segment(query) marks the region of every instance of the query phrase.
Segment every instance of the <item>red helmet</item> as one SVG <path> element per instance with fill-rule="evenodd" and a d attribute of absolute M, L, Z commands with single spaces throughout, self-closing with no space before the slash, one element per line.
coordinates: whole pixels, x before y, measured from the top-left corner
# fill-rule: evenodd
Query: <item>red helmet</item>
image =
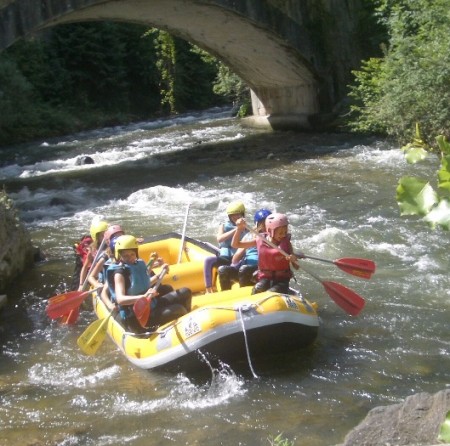
<path fill-rule="evenodd" d="M 110 240 L 114 235 L 122 235 L 124 234 L 124 230 L 123 229 L 120 225 L 114 224 L 112 225 L 110 225 L 104 234 L 104 238 L 107 244 Z"/>
<path fill-rule="evenodd" d="M 286 226 L 289 224 L 287 216 L 284 214 L 278 213 L 274 213 L 269 215 L 268 215 L 265 222 L 266 226 L 266 228 L 270 236 L 273 237 L 274 231 L 275 229 L 279 227 Z"/>

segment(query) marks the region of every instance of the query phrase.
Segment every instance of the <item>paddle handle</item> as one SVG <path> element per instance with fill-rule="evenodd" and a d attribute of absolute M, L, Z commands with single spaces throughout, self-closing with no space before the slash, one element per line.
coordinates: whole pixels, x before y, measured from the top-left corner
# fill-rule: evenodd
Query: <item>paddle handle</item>
<path fill-rule="evenodd" d="M 164 267 L 160 272 L 158 276 L 157 283 L 156 281 L 155 285 L 150 288 L 156 291 L 159 287 L 161 284 L 164 277 L 167 273 L 168 271 L 168 267 Z"/>
<path fill-rule="evenodd" d="M 185 239 L 187 223 L 190 206 L 190 203 L 188 203 L 186 210 L 183 228 L 182 231 L 182 236 L 181 241 L 179 254 L 177 263 L 181 263 L 182 255 L 184 248 Z"/>
<path fill-rule="evenodd" d="M 332 264 L 335 264 L 335 261 L 327 259 L 320 258 L 308 255 L 306 255 L 302 253 L 302 257 L 308 259 L 316 260 Z"/>
<path fill-rule="evenodd" d="M 291 256 L 287 253 L 281 248 L 280 247 L 269 240 L 263 235 L 252 228 L 247 224 L 245 226 L 247 230 L 248 230 L 252 233 L 257 236 L 264 241 L 271 247 L 278 250 L 280 253 L 287 257 Z"/>
<path fill-rule="evenodd" d="M 83 283 L 82 286 L 81 291 L 86 291 L 88 287 L 89 283 L 89 277 L 93 270 L 93 269 L 98 261 L 103 251 L 104 246 L 106 242 L 105 238 L 103 238 L 99 248 L 98 249 L 90 267 L 87 273 Z"/>
<path fill-rule="evenodd" d="M 157 258 L 157 253 L 155 252 L 150 255 L 150 258 L 147 264 L 146 265 L 148 270 L 149 268 L 149 271 L 152 267 Z"/>

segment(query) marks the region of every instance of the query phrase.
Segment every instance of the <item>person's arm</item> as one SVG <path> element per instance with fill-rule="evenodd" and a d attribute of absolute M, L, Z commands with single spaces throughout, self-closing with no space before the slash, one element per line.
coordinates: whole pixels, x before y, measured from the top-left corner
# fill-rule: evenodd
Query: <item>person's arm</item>
<path fill-rule="evenodd" d="M 153 270 L 150 274 L 150 286 L 153 287 L 158 280 L 159 278 L 159 272 L 157 275 Z M 169 273 L 169 264 L 165 263 L 164 262 L 161 266 L 161 271 L 164 269 L 166 269 L 166 273 Z"/>
<path fill-rule="evenodd" d="M 125 285 L 125 278 L 123 274 L 116 272 L 114 276 L 114 280 L 116 296 L 117 303 L 120 305 L 133 305 L 138 299 L 150 296 L 153 297 L 157 295 L 157 291 L 155 291 L 152 287 L 143 294 L 135 295 L 127 295 Z"/>
<path fill-rule="evenodd" d="M 101 292 L 100 298 L 110 311 L 112 311 L 116 306 L 111 300 L 109 294 L 108 283 L 105 283 Z"/>
<path fill-rule="evenodd" d="M 232 266 L 237 264 L 241 261 L 244 256 L 246 249 L 244 248 L 239 248 L 235 253 L 232 258 L 231 264 Z"/>
<path fill-rule="evenodd" d="M 217 242 L 220 243 L 221 243 L 227 240 L 232 237 L 235 232 L 236 232 L 236 228 L 231 229 L 230 231 L 224 232 L 224 226 L 225 225 L 221 224 L 218 230 L 217 237 Z"/>
<path fill-rule="evenodd" d="M 242 219 L 237 220 L 236 225 L 237 223 L 235 234 L 234 232 L 232 240 L 230 245 L 234 248 L 248 248 L 256 246 L 256 239 L 248 240 L 241 240 L 242 233 L 243 233 L 246 228 L 246 222 L 244 218 L 240 218 Z"/>
<path fill-rule="evenodd" d="M 93 268 L 88 278 L 88 282 L 95 288 L 98 288 L 103 285 L 98 280 L 99 275 L 104 265 L 105 261 L 105 257 L 103 255 L 97 262 L 95 266 Z"/>
<path fill-rule="evenodd" d="M 91 251 L 89 251 L 84 263 L 80 272 L 80 278 L 78 291 L 83 291 L 82 289 L 88 272 L 91 264 L 92 264 L 93 258 Z"/>

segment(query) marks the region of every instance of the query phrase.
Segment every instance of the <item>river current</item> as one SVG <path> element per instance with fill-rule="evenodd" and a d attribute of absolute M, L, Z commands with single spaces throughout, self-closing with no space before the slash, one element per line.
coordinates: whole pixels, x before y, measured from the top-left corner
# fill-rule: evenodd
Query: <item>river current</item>
<path fill-rule="evenodd" d="M 204 112 L 98 130 L 6 149 L 0 152 L 0 179 L 13 201 L 34 242 L 47 257 L 8 289 L 9 304 L 0 314 L 0 445 L 210 445 L 268 445 L 278 434 L 298 445 L 319 446 L 336 444 L 376 406 L 394 404 L 419 391 L 434 393 L 448 387 L 450 380 L 449 288 L 449 233 L 433 230 L 418 219 L 400 217 L 394 193 L 398 179 L 406 174 L 433 178 L 438 167 L 435 159 L 415 166 L 407 165 L 400 149 L 383 140 L 339 134 L 305 134 L 268 132 L 244 127 L 223 108 Z M 46 300 L 69 287 L 74 264 L 73 243 L 88 230 L 93 217 L 124 225 L 127 233 L 142 236 L 182 230 L 187 207 L 190 203 L 186 235 L 213 243 L 219 224 L 224 220 L 226 204 L 240 198 L 251 215 L 262 206 L 288 214 L 294 248 L 321 258 L 361 257 L 375 260 L 378 269 L 371 280 L 357 279 L 332 265 L 311 260 L 302 260 L 320 278 L 345 284 L 367 300 L 361 315 L 352 318 L 333 302 L 320 282 L 300 270 L 292 285 L 318 304 L 321 324 L 316 342 L 309 349 L 253 361 L 256 378 L 244 367 L 236 371 L 226 365 L 205 378 L 137 370 L 107 338 L 95 356 L 85 357 L 75 342 L 94 317 L 84 310 L 76 326 L 66 327 L 49 320 L 45 313 Z M 78 165 L 81 156 L 90 156 L 95 164 Z"/>

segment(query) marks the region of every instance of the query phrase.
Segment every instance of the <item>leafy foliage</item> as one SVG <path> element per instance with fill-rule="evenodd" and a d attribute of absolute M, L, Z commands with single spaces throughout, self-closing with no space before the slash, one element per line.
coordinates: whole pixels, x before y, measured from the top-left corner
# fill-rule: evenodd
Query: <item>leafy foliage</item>
<path fill-rule="evenodd" d="M 438 438 L 438 441 L 449 443 L 450 441 L 450 411 L 448 411 L 444 422 L 441 426 Z"/>
<path fill-rule="evenodd" d="M 424 135 L 449 135 L 450 109 L 450 34 L 447 29 L 450 18 L 450 0 L 379 0 L 377 10 L 389 33 L 388 44 L 384 51 L 384 57 L 363 62 L 361 70 L 354 72 L 355 84 L 350 87 L 350 96 L 356 101 L 351 108 L 351 121 L 349 125 L 352 130 L 361 131 L 381 132 L 394 137 L 403 143 L 413 138 L 411 130 L 416 122 L 420 122 Z M 427 136 L 428 144 L 435 143 Z"/>
<path fill-rule="evenodd" d="M 441 166 L 438 174 L 437 185 L 440 193 L 436 192 L 428 180 L 407 176 L 402 177 L 398 182 L 397 191 L 397 201 L 401 211 L 401 215 L 418 215 L 424 217 L 424 221 L 430 224 L 432 228 L 440 227 L 446 230 L 450 230 L 450 201 L 445 195 L 450 195 L 450 143 L 441 135 L 436 138 L 438 150 L 427 145 L 422 139 L 418 125 L 417 124 L 415 137 L 413 141 L 402 148 L 408 163 L 413 164 L 424 159 L 431 153 L 437 154 L 441 161 Z"/>
<path fill-rule="evenodd" d="M 151 33 L 154 39 L 154 46 L 158 55 L 157 66 L 160 77 L 160 90 L 162 98 L 161 103 L 167 113 L 178 113 L 190 109 L 203 109 L 215 104 L 221 104 L 227 93 L 220 95 L 214 90 L 213 85 L 217 75 L 219 63 L 216 59 L 197 47 L 179 38 L 173 36 L 164 31 L 153 29 Z"/>
<path fill-rule="evenodd" d="M 213 88 L 214 92 L 219 95 L 226 97 L 229 101 L 236 105 L 240 104 L 242 108 L 250 105 L 250 88 L 245 84 L 241 78 L 231 71 L 229 67 L 219 62 L 217 76 Z"/>
<path fill-rule="evenodd" d="M 37 38 L 20 41 L 0 54 L 0 145 L 9 144 L 99 126 L 148 118 L 155 115 L 176 113 L 191 109 L 202 109 L 227 102 L 235 94 L 235 90 L 215 90 L 214 85 L 221 80 L 218 76 L 220 64 L 217 60 L 190 43 L 161 31 L 148 29 L 140 25 L 108 22 L 90 22 L 57 26 L 47 31 Z"/>

